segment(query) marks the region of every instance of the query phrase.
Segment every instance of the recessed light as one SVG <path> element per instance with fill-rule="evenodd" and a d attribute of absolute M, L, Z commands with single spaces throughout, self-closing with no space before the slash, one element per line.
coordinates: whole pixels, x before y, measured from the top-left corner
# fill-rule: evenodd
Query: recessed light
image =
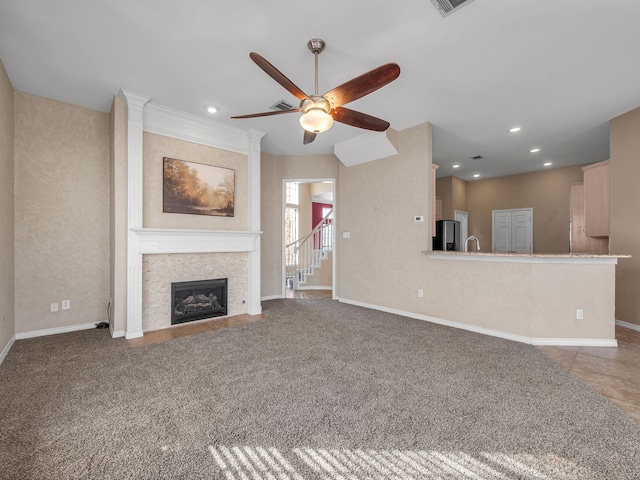
<path fill-rule="evenodd" d="M 218 112 L 220 108 L 214 105 L 206 104 L 202 107 L 209 113 L 214 114 Z"/>
<path fill-rule="evenodd" d="M 542 165 L 544 166 L 551 166 L 552 164 L 551 162 L 547 162 Z"/>
<path fill-rule="evenodd" d="M 480 177 L 480 174 L 474 174 L 473 177 L 476 178 Z"/>
<path fill-rule="evenodd" d="M 515 133 L 520 131 L 521 129 L 521 127 L 514 127 L 509 130 L 510 133 Z"/>
<path fill-rule="evenodd" d="M 455 164 L 451 167 L 455 169 L 460 167 L 460 166 L 459 164 Z"/>
<path fill-rule="evenodd" d="M 536 153 L 540 152 L 540 148 L 534 148 L 529 151 L 532 153 Z"/>

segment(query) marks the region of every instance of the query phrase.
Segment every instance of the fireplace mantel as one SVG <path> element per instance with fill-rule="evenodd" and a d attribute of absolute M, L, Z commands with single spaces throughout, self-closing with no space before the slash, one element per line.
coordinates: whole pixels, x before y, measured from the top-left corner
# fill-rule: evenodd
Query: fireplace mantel
<path fill-rule="evenodd" d="M 122 89 L 119 95 L 126 107 L 127 121 L 127 252 L 126 339 L 142 337 L 142 257 L 146 254 L 171 253 L 201 253 L 248 252 L 247 314 L 253 315 L 261 313 L 260 285 L 260 141 L 265 132 L 240 129 L 158 105 L 148 104 L 151 97 Z M 247 231 L 184 230 L 143 228 L 143 135 L 144 131 L 247 155 Z"/>
<path fill-rule="evenodd" d="M 131 228 L 131 232 L 137 234 L 140 254 L 198 253 L 247 252 L 252 252 L 256 250 L 256 241 L 260 236 L 262 232 L 205 230 L 172 229 Z"/>

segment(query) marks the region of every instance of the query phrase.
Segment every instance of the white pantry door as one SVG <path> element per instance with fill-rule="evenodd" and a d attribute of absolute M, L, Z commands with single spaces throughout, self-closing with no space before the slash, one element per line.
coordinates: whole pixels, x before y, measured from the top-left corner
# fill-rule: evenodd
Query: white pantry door
<path fill-rule="evenodd" d="M 492 215 L 493 222 L 492 229 L 492 251 L 498 253 L 503 253 L 507 252 L 516 253 L 532 253 L 533 249 L 533 236 L 532 232 L 533 212 L 532 208 L 524 209 L 502 210 L 493 210 Z"/>

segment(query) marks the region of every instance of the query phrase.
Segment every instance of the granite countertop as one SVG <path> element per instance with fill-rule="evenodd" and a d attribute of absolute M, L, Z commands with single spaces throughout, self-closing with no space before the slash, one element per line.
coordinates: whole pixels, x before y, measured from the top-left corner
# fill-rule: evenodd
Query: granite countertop
<path fill-rule="evenodd" d="M 463 256 L 467 257 L 474 256 L 483 257 L 481 256 L 492 257 L 505 257 L 528 258 L 574 258 L 578 259 L 593 258 L 631 258 L 631 255 L 615 254 L 598 254 L 580 253 L 574 254 L 552 253 L 547 254 L 543 253 L 503 253 L 487 252 L 471 251 L 467 252 L 453 251 L 445 251 L 435 250 L 433 251 L 422 251 L 421 253 L 426 255 L 449 256 Z"/>

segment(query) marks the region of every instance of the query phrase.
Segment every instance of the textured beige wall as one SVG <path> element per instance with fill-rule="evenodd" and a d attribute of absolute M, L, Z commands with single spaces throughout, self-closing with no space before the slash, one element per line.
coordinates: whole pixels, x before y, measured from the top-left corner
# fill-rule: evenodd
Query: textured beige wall
<path fill-rule="evenodd" d="M 419 252 L 428 248 L 428 222 L 412 223 L 413 215 L 426 214 L 430 198 L 431 126 L 426 124 L 399 133 L 399 155 L 349 168 L 341 167 L 339 179 L 339 255 L 338 259 L 339 297 L 343 300 L 363 303 L 461 323 L 470 326 L 535 338 L 559 337 L 589 339 L 614 339 L 613 288 L 614 265 L 596 266 L 442 260 L 431 259 Z M 584 309 L 585 319 L 579 322 L 574 319 L 577 307 Z M 342 238 L 343 231 L 350 231 L 351 239 Z M 417 298 L 417 289 L 423 289 L 424 298 Z"/>
<path fill-rule="evenodd" d="M 106 310 L 109 298 L 109 118 L 107 114 L 28 94 L 15 92 L 15 286 L 16 332 L 26 332 L 107 320 Z M 64 299 L 71 300 L 71 309 L 50 313 L 50 304 Z"/>
<path fill-rule="evenodd" d="M 127 308 L 126 302 L 127 288 L 127 182 L 128 175 L 127 168 L 127 117 L 126 106 L 117 95 L 114 99 L 110 113 L 110 183 L 111 187 L 110 194 L 110 295 L 111 302 L 110 319 L 112 332 L 126 330 Z"/>
<path fill-rule="evenodd" d="M 201 254 L 156 254 L 143 256 L 143 287 L 142 310 L 142 326 L 144 332 L 171 327 L 171 282 L 178 282 L 223 278 L 227 278 L 227 307 L 229 316 L 247 313 L 248 259 L 248 253 L 205 253 Z"/>
<path fill-rule="evenodd" d="M 446 176 L 448 177 L 436 178 L 436 194 L 442 201 L 442 218 L 446 220 L 454 220 L 453 193 L 453 176 Z"/>
<path fill-rule="evenodd" d="M 148 228 L 170 228 L 245 231 L 248 223 L 247 156 L 237 153 L 146 132 L 143 138 L 144 174 L 143 194 L 144 198 L 143 213 L 143 227 Z M 235 186 L 234 217 L 211 216 L 168 213 L 163 213 L 163 157 L 216 166 L 235 170 Z"/>
<path fill-rule="evenodd" d="M 482 328 L 533 338 L 606 339 L 615 339 L 614 308 L 614 265 L 588 265 L 491 262 L 484 261 L 436 260 L 425 257 L 417 267 L 419 273 L 416 288 L 424 288 L 424 298 L 410 303 L 408 311 Z M 576 311 L 579 307 L 584 310 L 584 320 L 576 320 Z"/>
<path fill-rule="evenodd" d="M 1 60 L 0 61 L 0 353 L 4 350 L 15 334 L 14 296 L 14 91 Z"/>
<path fill-rule="evenodd" d="M 583 174 L 580 166 L 567 167 L 475 181 L 467 183 L 467 210 L 469 214 L 469 235 L 474 235 L 478 237 L 483 251 L 490 252 L 492 243 L 492 210 L 527 208 L 533 208 L 533 244 L 535 253 L 569 253 L 570 189 L 570 184 L 583 181 Z"/>
<path fill-rule="evenodd" d="M 306 277 L 306 282 L 301 289 L 317 289 L 317 287 L 327 287 L 331 290 L 333 283 L 333 253 L 328 252 L 326 258 L 321 261 L 319 268 L 314 269 L 314 275 Z"/>
<path fill-rule="evenodd" d="M 283 179 L 337 179 L 339 160 L 333 155 L 283 156 L 270 155 L 263 152 L 261 156 L 261 228 L 263 232 L 261 239 L 261 297 L 280 296 L 284 294 L 284 288 L 282 276 L 283 248 L 283 213 L 282 208 L 283 196 L 282 187 Z"/>
<path fill-rule="evenodd" d="M 640 205 L 640 189 L 637 184 L 640 177 L 640 107 L 611 120 L 610 125 L 610 151 L 611 155 L 610 170 L 611 177 L 610 232 L 610 252 L 618 254 L 631 254 L 633 258 L 620 260 L 616 273 L 616 318 L 640 326 L 640 253 L 640 223 L 638 219 L 638 209 Z"/>
<path fill-rule="evenodd" d="M 398 154 L 390 157 L 347 168 L 341 165 L 339 174 L 337 211 L 339 220 L 337 233 L 338 251 L 337 283 L 339 297 L 404 310 L 415 308 L 416 289 L 421 287 L 415 282 L 418 271 L 424 259 L 420 252 L 430 246 L 430 198 L 432 194 L 431 181 L 431 124 L 424 124 L 398 133 Z M 414 215 L 424 215 L 426 222 L 414 223 Z M 345 231 L 350 232 L 350 239 L 342 238 Z"/>
<path fill-rule="evenodd" d="M 299 183 L 299 202 L 298 206 L 299 216 L 299 237 L 306 235 L 312 231 L 312 200 L 310 190 L 310 183 Z"/>
<path fill-rule="evenodd" d="M 457 177 L 452 177 L 453 207 L 454 210 L 467 211 L 468 206 L 467 201 L 467 182 Z"/>

